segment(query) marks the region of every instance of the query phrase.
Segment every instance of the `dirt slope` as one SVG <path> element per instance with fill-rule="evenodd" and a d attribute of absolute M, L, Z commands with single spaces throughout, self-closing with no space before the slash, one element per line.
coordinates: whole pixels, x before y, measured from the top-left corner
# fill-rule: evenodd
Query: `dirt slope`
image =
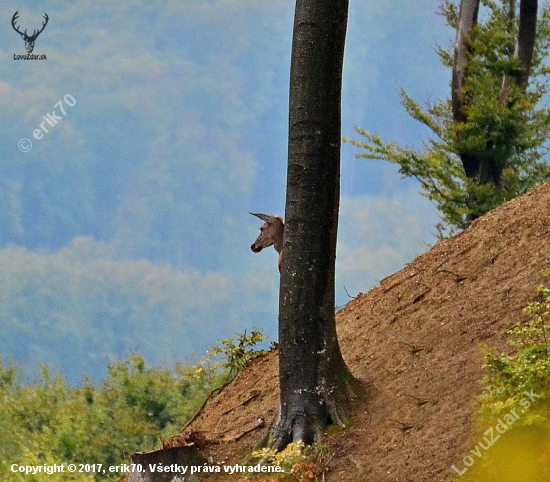
<path fill-rule="evenodd" d="M 379 286 L 353 300 L 337 314 L 338 331 L 345 360 L 366 391 L 357 405 L 353 425 L 343 433 L 328 438 L 335 455 L 330 464 L 329 481 L 401 481 L 430 482 L 446 480 L 454 474 L 450 465 L 459 463 L 472 445 L 474 397 L 481 392 L 482 358 L 479 345 L 484 343 L 504 349 L 505 331 L 526 315 L 522 311 L 528 300 L 533 300 L 535 287 L 543 282 L 542 270 L 549 267 L 550 251 L 550 186 L 546 184 L 488 214 L 474 223 L 468 230 L 440 243 L 399 272 L 383 280 Z M 215 463 L 239 464 L 265 432 L 265 428 L 255 429 L 261 416 L 268 425 L 276 412 L 278 400 L 276 351 L 252 365 L 217 397 L 209 402 L 200 414 L 184 432 L 201 432 L 207 441 L 203 451 Z"/>

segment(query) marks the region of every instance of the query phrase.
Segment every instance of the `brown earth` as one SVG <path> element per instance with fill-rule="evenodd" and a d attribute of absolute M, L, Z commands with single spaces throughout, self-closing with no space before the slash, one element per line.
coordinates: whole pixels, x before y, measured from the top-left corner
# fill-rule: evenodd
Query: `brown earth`
<path fill-rule="evenodd" d="M 481 392 L 482 362 L 480 344 L 485 343 L 501 351 L 506 349 L 506 330 L 526 317 L 523 309 L 528 301 L 535 299 L 535 288 L 543 282 L 542 271 L 550 266 L 550 184 L 545 184 L 506 204 L 478 220 L 467 230 L 438 244 L 399 272 L 382 280 L 379 286 L 353 300 L 336 315 L 342 350 L 347 363 L 364 388 L 364 393 L 355 406 L 352 427 L 326 438 L 333 453 L 326 481 L 401 481 L 430 482 L 447 480 L 454 475 L 451 466 L 459 463 L 472 447 L 475 416 L 475 397 Z M 273 351 L 250 366 L 216 397 L 209 401 L 183 433 L 204 436 L 203 454 L 214 464 L 240 464 L 265 433 L 266 428 L 258 428 L 258 418 L 270 423 L 276 413 L 278 400 L 277 354 Z M 218 475 L 211 480 L 223 480 Z"/>

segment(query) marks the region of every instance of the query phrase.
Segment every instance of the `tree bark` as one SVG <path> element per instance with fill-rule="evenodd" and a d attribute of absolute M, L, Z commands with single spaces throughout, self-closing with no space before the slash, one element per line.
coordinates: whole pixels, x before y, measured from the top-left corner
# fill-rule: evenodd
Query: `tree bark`
<path fill-rule="evenodd" d="M 521 64 L 521 69 L 516 79 L 517 85 L 525 89 L 527 88 L 532 61 L 536 34 L 538 2 L 537 0 L 521 0 L 520 7 L 518 39 L 515 54 Z"/>
<path fill-rule="evenodd" d="M 468 63 L 470 52 L 469 45 L 472 31 L 477 22 L 479 7 L 479 0 L 462 0 L 460 4 L 458 23 L 454 54 L 454 61 L 452 75 L 452 93 L 451 91 L 453 114 L 455 120 L 466 121 L 464 90 L 467 76 Z"/>
<path fill-rule="evenodd" d="M 465 87 L 467 79 L 468 64 L 470 55 L 470 45 L 472 31 L 477 22 L 479 7 L 479 0 L 462 0 L 460 4 L 456 41 L 455 46 L 451 88 L 451 96 L 454 122 L 463 122 L 467 121 L 466 107 L 468 103 L 465 92 Z M 461 160 L 467 177 L 474 178 L 479 175 L 480 169 L 480 161 L 476 157 L 466 153 L 460 153 Z"/>
<path fill-rule="evenodd" d="M 279 450 L 292 441 L 302 441 L 307 444 L 320 440 L 328 423 L 344 425 L 348 417 L 348 400 L 355 382 L 342 357 L 336 334 L 334 280 L 339 200 L 342 66 L 347 20 L 348 0 L 297 0 L 294 23 L 290 83 L 289 139 L 286 210 L 279 306 L 279 328 L 280 406 L 278 415 L 268 433 L 268 445 Z"/>
<path fill-rule="evenodd" d="M 514 55 L 519 61 L 520 68 L 516 73 L 510 76 L 515 80 L 516 85 L 525 91 L 528 85 L 536 36 L 538 3 L 538 0 L 522 0 L 520 4 L 520 10 L 518 32 L 518 38 L 515 46 Z M 501 92 L 499 97 L 503 105 L 507 100 L 510 89 L 507 75 L 504 75 Z M 515 1 L 510 4 L 510 15 L 511 29 L 513 26 L 513 22 L 516 20 L 515 15 Z"/>

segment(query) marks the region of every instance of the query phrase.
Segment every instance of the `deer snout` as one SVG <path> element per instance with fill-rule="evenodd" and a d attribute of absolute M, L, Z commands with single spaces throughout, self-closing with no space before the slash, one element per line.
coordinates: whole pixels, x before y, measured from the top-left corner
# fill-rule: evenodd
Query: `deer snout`
<path fill-rule="evenodd" d="M 251 245 L 251 250 L 255 253 L 259 253 L 263 248 L 258 246 L 257 247 L 255 243 Z"/>

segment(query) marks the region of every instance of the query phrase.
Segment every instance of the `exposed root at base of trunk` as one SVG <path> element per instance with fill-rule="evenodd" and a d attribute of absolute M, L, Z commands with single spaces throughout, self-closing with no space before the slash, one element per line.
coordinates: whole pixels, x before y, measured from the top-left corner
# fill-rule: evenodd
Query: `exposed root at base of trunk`
<path fill-rule="evenodd" d="M 289 443 L 301 441 L 308 445 L 320 442 L 324 438 L 328 425 L 335 425 L 345 428 L 350 422 L 350 404 L 357 397 L 358 389 L 358 383 L 348 371 L 342 378 L 339 389 L 325 390 L 319 394 L 315 404 L 304 403 L 304 408 L 287 408 L 285 415 L 280 407 L 277 415 L 265 436 L 260 442 L 259 447 L 267 447 L 279 451 L 284 449 Z"/>

